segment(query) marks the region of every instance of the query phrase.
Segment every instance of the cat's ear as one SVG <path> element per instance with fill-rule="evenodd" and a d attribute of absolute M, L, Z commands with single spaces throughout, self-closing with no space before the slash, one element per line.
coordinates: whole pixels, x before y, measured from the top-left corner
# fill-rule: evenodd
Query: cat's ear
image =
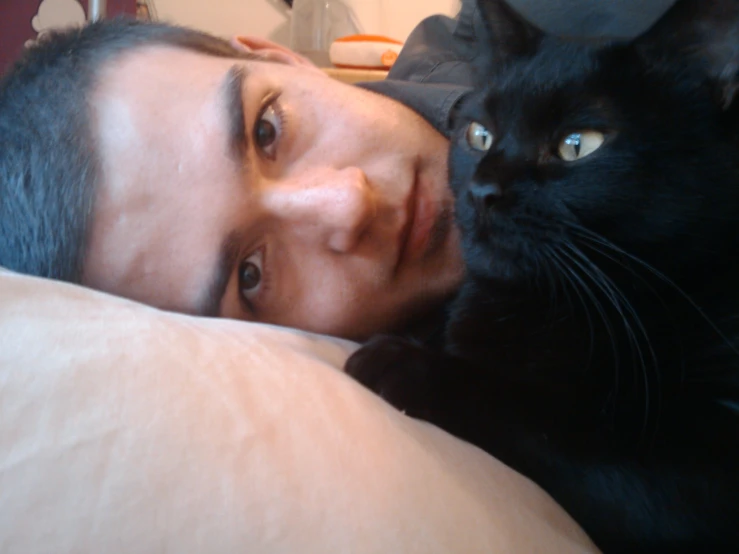
<path fill-rule="evenodd" d="M 489 34 L 489 45 L 497 63 L 512 57 L 529 56 L 535 53 L 539 43 L 545 34 L 527 21 L 502 0 L 477 0 L 477 5 Z"/>
<path fill-rule="evenodd" d="M 657 64 L 693 63 L 704 71 L 707 77 L 715 83 L 719 102 L 724 110 L 729 109 L 736 100 L 739 89 L 739 0 L 679 0 L 653 28 L 635 42 L 642 56 L 650 63 Z"/>

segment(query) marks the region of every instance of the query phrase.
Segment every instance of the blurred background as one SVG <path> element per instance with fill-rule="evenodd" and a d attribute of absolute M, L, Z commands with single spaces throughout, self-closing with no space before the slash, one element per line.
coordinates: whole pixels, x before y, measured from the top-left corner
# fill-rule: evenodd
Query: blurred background
<path fill-rule="evenodd" d="M 106 17 L 123 13 L 195 27 L 225 37 L 240 34 L 258 35 L 287 46 L 291 45 L 291 18 L 293 1 L 296 9 L 324 9 L 344 19 L 351 17 L 350 27 L 360 33 L 385 35 L 403 42 L 415 25 L 429 15 L 440 13 L 454 16 L 459 9 L 459 0 L 108 0 L 103 3 Z M 94 0 L 74 0 L 0 0 L 0 73 L 18 55 L 25 44 L 47 29 L 83 23 L 90 15 L 90 8 L 95 6 Z"/>
<path fill-rule="evenodd" d="M 160 18 L 198 27 L 219 35 L 250 34 L 263 36 L 285 45 L 289 45 L 290 21 L 290 8 L 285 0 L 156 0 L 156 10 Z M 344 4 L 355 13 L 364 33 L 385 35 L 403 41 L 417 23 L 429 15 L 439 13 L 455 15 L 459 8 L 459 0 L 343 0 Z M 322 0 L 329 3 L 337 0 Z"/>

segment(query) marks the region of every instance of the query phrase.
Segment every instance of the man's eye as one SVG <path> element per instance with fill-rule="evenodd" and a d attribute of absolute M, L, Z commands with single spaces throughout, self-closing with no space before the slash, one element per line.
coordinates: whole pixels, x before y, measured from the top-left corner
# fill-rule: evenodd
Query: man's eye
<path fill-rule="evenodd" d="M 254 301 L 259 294 L 262 288 L 263 274 L 263 249 L 259 249 L 241 262 L 238 268 L 238 280 L 239 294 L 243 302 L 245 302 L 251 311 L 254 311 Z"/>
<path fill-rule="evenodd" d="M 282 115 L 279 108 L 275 102 L 270 102 L 263 110 L 257 120 L 253 132 L 253 137 L 254 143 L 265 155 L 268 159 L 274 159 L 276 155 L 276 150 L 282 130 Z"/>

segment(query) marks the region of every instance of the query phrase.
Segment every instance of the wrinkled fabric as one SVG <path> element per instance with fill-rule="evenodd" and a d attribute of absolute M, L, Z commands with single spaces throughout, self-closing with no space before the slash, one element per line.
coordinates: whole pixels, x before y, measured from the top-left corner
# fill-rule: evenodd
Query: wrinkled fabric
<path fill-rule="evenodd" d="M 506 0 L 511 7 L 534 25 L 551 34 L 576 38 L 609 38 L 626 40 L 635 38 L 648 30 L 677 0 Z"/>
<path fill-rule="evenodd" d="M 393 98 L 412 108 L 440 132 L 449 138 L 454 122 L 454 111 L 459 102 L 472 88 L 483 83 L 490 60 L 490 50 L 486 45 L 488 34 L 477 7 L 477 0 L 462 0 L 461 10 L 455 19 L 440 15 L 425 18 L 410 34 L 397 60 L 391 69 L 386 80 L 359 84 L 366 88 Z M 533 24 L 550 33 L 574 39 L 602 38 L 631 39 L 645 32 L 674 4 L 674 0 L 507 0 L 508 4 Z"/>
<path fill-rule="evenodd" d="M 577 525 L 539 488 L 481 451 L 429 425 L 405 417 L 339 371 L 355 344 L 268 325 L 176 315 L 79 287 L 0 271 L 0 551 L 4 554 L 233 553 L 266 554 L 383 553 L 579 553 L 596 551 Z"/>

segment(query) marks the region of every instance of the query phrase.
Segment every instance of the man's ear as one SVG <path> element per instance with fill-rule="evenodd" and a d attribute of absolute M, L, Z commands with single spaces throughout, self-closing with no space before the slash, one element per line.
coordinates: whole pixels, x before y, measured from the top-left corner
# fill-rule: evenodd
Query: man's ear
<path fill-rule="evenodd" d="M 231 45 L 240 51 L 255 54 L 257 58 L 268 61 L 290 65 L 299 65 L 314 69 L 319 72 L 321 71 L 313 62 L 290 49 L 264 38 L 249 36 L 236 36 L 230 39 Z"/>
<path fill-rule="evenodd" d="M 636 48 L 647 62 L 656 66 L 663 64 L 689 64 L 703 72 L 710 81 L 715 84 L 719 103 L 724 110 L 728 110 L 736 99 L 739 88 L 739 2 L 735 0 L 681 0 L 647 33 L 635 41 Z"/>

